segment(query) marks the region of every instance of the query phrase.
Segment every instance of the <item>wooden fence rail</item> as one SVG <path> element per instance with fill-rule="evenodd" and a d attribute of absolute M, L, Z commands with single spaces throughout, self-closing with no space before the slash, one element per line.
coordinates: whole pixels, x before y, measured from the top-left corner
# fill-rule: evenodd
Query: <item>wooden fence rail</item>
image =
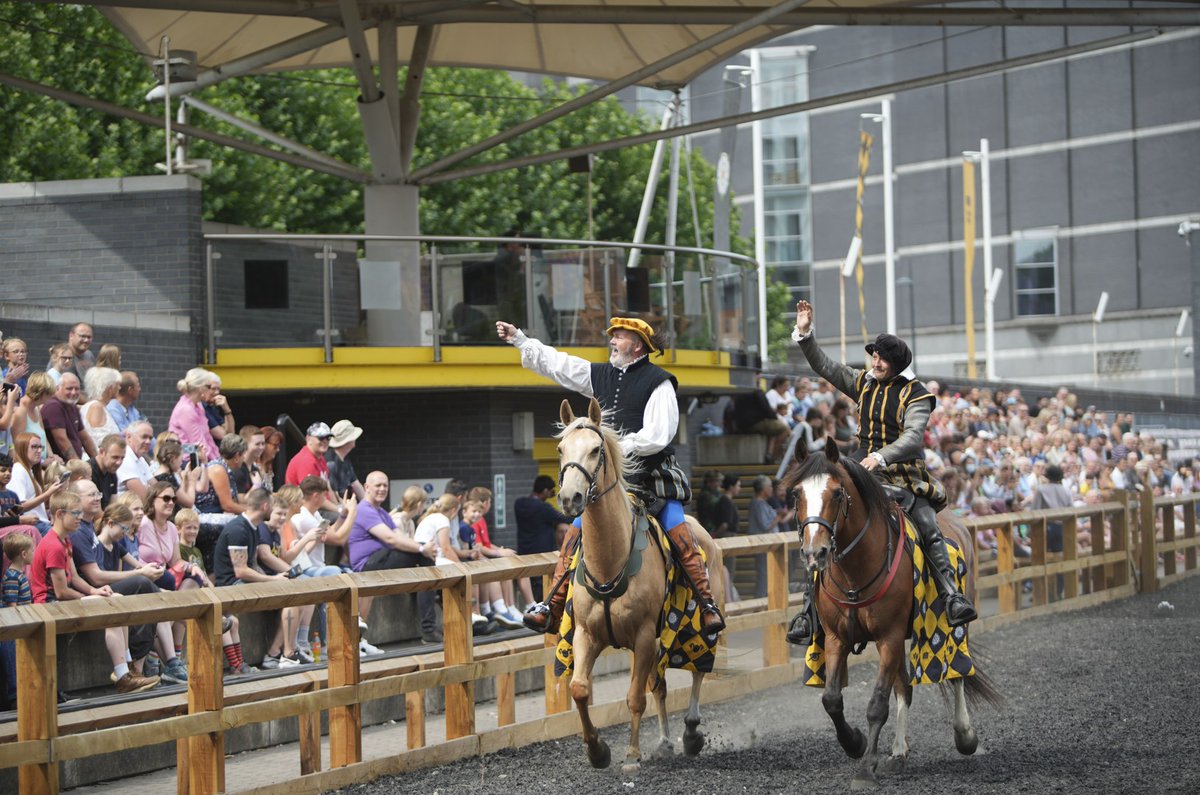
<path fill-rule="evenodd" d="M 18 676 L 17 731 L 0 725 L 0 767 L 18 767 L 20 792 L 35 795 L 59 791 L 58 762 L 176 741 L 179 793 L 201 795 L 225 791 L 224 733 L 240 726 L 293 717 L 300 721 L 300 779 L 261 791 L 296 793 L 334 788 L 386 774 L 578 731 L 564 684 L 553 677 L 553 637 L 526 637 L 478 646 L 473 645 L 470 594 L 475 584 L 552 574 L 555 555 L 539 554 L 452 565 L 24 607 L 0 610 L 0 640 L 16 640 Z M 1083 507 L 982 517 L 967 521 L 976 538 L 994 530 L 997 547 L 995 560 L 976 561 L 979 592 L 996 595 L 996 612 L 980 617 L 981 628 L 1157 589 L 1197 571 L 1196 505 L 1200 494 L 1154 500 L 1124 500 Z M 190 670 L 186 701 L 130 702 L 104 714 L 57 714 L 57 638 L 60 634 L 165 621 L 186 621 Z M 327 667 L 252 683 L 222 682 L 221 615 L 264 611 L 327 603 Z M 788 594 L 790 552 L 796 549 L 795 535 L 790 533 L 720 539 L 724 556 L 767 555 L 767 597 L 728 606 L 728 632 L 763 629 L 761 666 L 738 676 L 723 673 L 706 681 L 706 698 L 727 698 L 794 680 L 803 672 L 784 638 L 794 597 Z M 441 589 L 445 643 L 443 652 L 361 662 L 358 651 L 360 598 Z M 362 760 L 362 704 L 399 695 L 405 698 L 406 750 L 388 759 Z M 516 673 L 545 669 L 545 715 L 521 723 L 516 722 Z M 424 691 L 437 688 L 445 691 L 445 742 L 426 746 Z M 475 682 L 495 679 L 498 718 L 496 729 L 481 731 L 476 724 Z M 595 706 L 592 717 L 602 726 L 623 718 L 624 700 Z M 321 771 L 320 713 L 328 713 L 329 770 Z M 1016 528 L 1028 528 L 1029 557 L 1018 557 L 1013 541 Z M 1061 524 L 1062 551 L 1048 549 L 1047 533 Z M 672 708 L 685 704 L 686 688 L 670 693 Z M 1082 532 L 1090 533 L 1091 547 L 1077 544 Z M 1028 606 L 1021 589 L 1031 582 Z"/>

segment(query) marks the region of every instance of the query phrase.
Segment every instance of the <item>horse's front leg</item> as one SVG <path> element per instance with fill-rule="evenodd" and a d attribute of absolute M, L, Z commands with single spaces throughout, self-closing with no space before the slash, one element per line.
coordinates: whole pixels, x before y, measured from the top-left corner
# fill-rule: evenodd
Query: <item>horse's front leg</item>
<path fill-rule="evenodd" d="M 893 688 L 895 693 L 897 706 L 896 710 L 895 735 L 891 750 L 891 756 L 880 765 L 880 770 L 887 773 L 898 773 L 904 769 L 909 751 L 909 745 L 907 741 L 907 735 L 908 713 L 912 697 L 912 687 L 903 673 L 896 680 Z"/>
<path fill-rule="evenodd" d="M 700 699 L 701 689 L 705 674 L 701 672 L 693 672 L 693 678 L 690 695 L 689 708 L 685 718 L 685 730 L 683 736 L 683 742 L 685 754 L 692 756 L 698 755 L 705 745 L 705 735 L 698 730 L 701 721 L 700 706 Z"/>
<path fill-rule="evenodd" d="M 879 785 L 875 774 L 878 761 L 878 741 L 880 733 L 887 720 L 891 693 L 903 660 L 903 636 L 892 635 L 876 644 L 879 655 L 879 666 L 877 678 L 867 710 L 868 728 L 868 750 L 859 767 L 852 781 L 852 790 L 873 789 Z"/>
<path fill-rule="evenodd" d="M 830 631 L 826 634 L 825 649 L 825 666 L 826 684 L 822 699 L 823 706 L 834 724 L 839 743 L 851 758 L 861 758 L 866 750 L 866 738 L 861 731 L 850 726 L 844 717 L 844 703 L 842 693 L 842 682 L 846 674 L 846 648 L 840 639 Z"/>
<path fill-rule="evenodd" d="M 953 686 L 955 709 L 953 723 L 956 748 L 963 755 L 973 755 L 978 748 L 978 737 L 971 724 L 971 720 L 967 707 L 963 678 L 953 679 Z"/>
<path fill-rule="evenodd" d="M 600 737 L 590 718 L 589 706 L 592 690 L 592 674 L 595 662 L 602 648 L 592 639 L 583 626 L 579 625 L 575 630 L 573 647 L 574 661 L 574 670 L 570 684 L 571 694 L 580 716 L 582 729 L 582 734 L 590 763 L 596 768 L 605 768 L 610 764 L 611 758 L 610 748 Z"/>
<path fill-rule="evenodd" d="M 652 624 L 649 629 L 644 629 L 638 634 L 633 652 L 633 657 L 630 686 L 627 696 L 627 704 L 630 714 L 630 738 L 626 756 L 621 771 L 627 775 L 636 774 L 640 769 L 640 723 L 646 707 L 646 688 L 651 671 L 656 661 L 656 639 Z"/>

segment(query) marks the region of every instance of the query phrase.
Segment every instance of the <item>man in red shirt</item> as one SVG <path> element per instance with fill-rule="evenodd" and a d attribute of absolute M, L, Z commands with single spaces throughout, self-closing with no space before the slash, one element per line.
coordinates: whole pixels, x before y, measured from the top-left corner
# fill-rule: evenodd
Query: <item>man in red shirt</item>
<path fill-rule="evenodd" d="M 328 450 L 333 432 L 325 422 L 316 422 L 309 426 L 306 432 L 305 446 L 292 457 L 287 466 L 285 480 L 287 484 L 299 486 L 305 477 L 312 475 L 329 481 L 329 470 L 324 456 Z"/>
<path fill-rule="evenodd" d="M 51 499 L 49 508 L 53 524 L 52 529 L 38 545 L 28 572 L 34 603 L 42 603 L 98 597 L 113 597 L 114 593 L 109 586 L 94 587 L 78 574 L 73 559 L 69 536 L 79 528 L 83 513 L 80 495 L 73 490 L 57 492 Z M 106 646 L 110 654 L 116 678 L 118 693 L 126 694 L 151 689 L 159 683 L 158 677 L 141 677 L 129 669 L 127 627 L 113 627 L 105 630 Z"/>

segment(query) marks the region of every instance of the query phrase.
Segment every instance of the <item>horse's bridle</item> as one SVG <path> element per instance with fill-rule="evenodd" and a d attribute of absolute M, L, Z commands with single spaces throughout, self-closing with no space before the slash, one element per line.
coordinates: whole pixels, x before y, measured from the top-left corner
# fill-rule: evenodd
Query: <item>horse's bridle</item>
<path fill-rule="evenodd" d="M 827 529 L 830 533 L 830 542 L 833 553 L 832 563 L 836 565 L 842 562 L 865 536 L 872 520 L 872 513 L 869 509 L 863 526 L 844 550 L 838 551 L 837 542 L 837 531 L 840 522 L 848 519 L 852 500 L 843 488 L 834 496 L 839 504 L 832 523 L 821 516 L 810 516 L 796 521 L 799 538 L 803 541 L 804 528 L 811 524 L 816 524 Z M 882 595 L 882 591 L 869 599 L 864 600 L 861 595 L 889 570 L 892 557 L 892 539 L 889 533 L 887 550 L 881 569 L 864 585 L 858 588 L 841 586 L 833 577 L 831 572 L 829 577 L 821 577 L 822 581 L 832 582 L 846 598 L 846 600 L 834 598 L 835 602 L 846 608 L 866 606 Z"/>
<path fill-rule="evenodd" d="M 588 487 L 585 497 L 585 505 L 589 505 L 597 501 L 618 484 L 618 480 L 614 478 L 612 483 L 597 493 L 598 479 L 607 466 L 606 446 L 604 436 L 599 429 L 590 425 L 581 425 L 579 429 L 585 429 L 596 433 L 601 442 L 596 467 L 590 472 L 581 464 L 575 461 L 569 461 L 560 467 L 558 486 L 561 492 L 564 475 L 571 468 L 579 469 L 587 481 Z"/>

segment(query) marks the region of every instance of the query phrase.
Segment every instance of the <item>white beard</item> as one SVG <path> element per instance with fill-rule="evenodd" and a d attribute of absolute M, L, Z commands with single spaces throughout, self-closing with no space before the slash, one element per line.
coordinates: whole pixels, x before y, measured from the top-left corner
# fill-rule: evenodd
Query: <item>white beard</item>
<path fill-rule="evenodd" d="M 625 369 L 635 361 L 637 357 L 629 356 L 624 356 L 616 351 L 610 352 L 610 364 L 615 367 L 621 369 Z"/>

